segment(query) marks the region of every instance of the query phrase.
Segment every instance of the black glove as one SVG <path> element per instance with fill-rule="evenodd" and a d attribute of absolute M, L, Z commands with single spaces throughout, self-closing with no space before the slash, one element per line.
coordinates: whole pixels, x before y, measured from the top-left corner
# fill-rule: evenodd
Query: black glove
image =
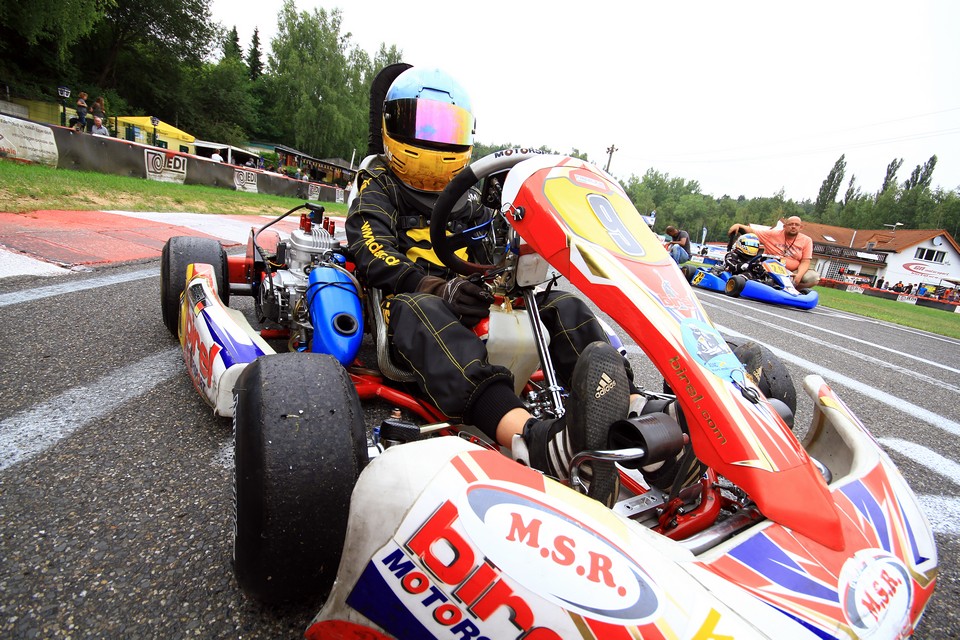
<path fill-rule="evenodd" d="M 417 287 L 417 291 L 435 295 L 443 299 L 465 324 L 472 326 L 488 315 L 490 306 L 494 299 L 489 291 L 471 280 L 458 275 L 449 281 L 433 276 L 426 276 Z"/>

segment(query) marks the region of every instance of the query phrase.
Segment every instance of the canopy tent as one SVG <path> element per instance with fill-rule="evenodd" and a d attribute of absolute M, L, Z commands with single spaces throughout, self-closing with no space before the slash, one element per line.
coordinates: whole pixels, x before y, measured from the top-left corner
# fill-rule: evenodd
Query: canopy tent
<path fill-rule="evenodd" d="M 194 145 L 196 149 L 196 154 L 207 158 L 211 157 L 214 150 L 219 151 L 225 163 L 240 166 L 245 164 L 247 160 L 252 160 L 255 167 L 259 167 L 261 159 L 259 155 L 247 149 L 239 148 L 231 145 L 209 141 L 195 140 Z"/>
<path fill-rule="evenodd" d="M 164 137 L 183 141 L 189 143 L 194 143 L 195 137 L 177 128 L 160 120 L 156 126 L 157 135 Z M 144 131 L 152 134 L 154 126 L 149 116 L 120 116 L 116 118 L 118 127 L 123 124 L 127 124 L 139 128 Z"/>

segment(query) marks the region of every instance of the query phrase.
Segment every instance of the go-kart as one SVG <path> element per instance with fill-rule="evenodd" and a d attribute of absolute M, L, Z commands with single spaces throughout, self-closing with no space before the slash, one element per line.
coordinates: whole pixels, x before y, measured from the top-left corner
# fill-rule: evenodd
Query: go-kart
<path fill-rule="evenodd" d="M 821 377 L 809 375 L 803 385 L 814 406 L 812 423 L 802 444 L 791 431 L 793 382 L 772 353 L 756 343 L 730 344 L 714 327 L 686 280 L 615 181 L 585 161 L 512 149 L 494 153 L 465 168 L 440 196 L 431 219 L 431 240 L 438 256 L 458 274 L 478 274 L 497 297 L 487 341 L 495 341 L 500 326 L 530 322 L 527 332 L 540 361 L 536 372 L 518 374 L 525 402 L 536 415 L 560 415 L 567 393 L 557 384 L 536 312 L 536 293 L 552 267 L 607 314 L 643 351 L 661 375 L 664 391 L 644 391 L 644 410 L 615 424 L 609 450 L 583 452 L 573 460 L 570 481 L 563 484 L 513 460 L 465 426 L 450 424 L 428 400 L 410 392 L 384 341 L 378 294 L 357 281 L 328 224 L 307 213 L 289 240 L 280 240 L 265 229 L 252 233 L 245 256 L 227 256 L 216 242 L 173 238 L 163 250 L 161 301 L 165 323 L 181 340 L 188 373 L 218 414 L 232 416 L 236 436 L 234 570 L 243 592 L 262 602 L 326 598 L 306 633 L 307 638 L 902 638 L 912 633 L 937 582 L 937 556 L 933 534 L 910 488 L 872 436 Z M 579 466 L 586 462 L 616 463 L 622 487 L 612 509 L 591 498 Z M 482 228 L 448 230 L 455 204 L 476 183 L 496 213 Z M 250 295 L 270 331 L 283 332 L 289 352 L 275 353 L 265 337 L 225 303 L 236 295 Z M 383 397 L 400 409 L 377 425 L 366 425 L 360 401 Z M 456 252 L 479 241 L 493 244 L 489 263 L 466 261 Z M 377 366 L 355 360 L 367 330 L 377 348 Z M 664 483 L 648 482 L 655 468 L 675 464 L 682 470 Z M 678 412 L 658 411 L 675 401 Z"/>
<path fill-rule="evenodd" d="M 803 309 L 813 309 L 818 303 L 818 293 L 813 290 L 798 290 L 793 283 L 792 275 L 778 258 L 761 254 L 739 266 L 736 273 L 723 263 L 711 266 L 683 265 L 682 270 L 686 278 L 693 286 L 723 293 L 733 297 L 741 297 L 753 300 Z M 730 237 L 728 252 L 732 249 L 734 237 Z"/>

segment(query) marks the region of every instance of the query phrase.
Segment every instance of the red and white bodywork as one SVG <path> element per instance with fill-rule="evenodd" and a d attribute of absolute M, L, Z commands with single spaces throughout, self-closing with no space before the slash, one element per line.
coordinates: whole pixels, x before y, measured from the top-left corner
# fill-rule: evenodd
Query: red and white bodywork
<path fill-rule="evenodd" d="M 223 304 L 217 293 L 217 285 L 213 269 L 209 264 L 198 263 L 187 266 L 187 280 L 181 304 L 179 336 L 187 370 L 198 392 L 213 408 L 216 415 L 232 417 L 234 400 L 233 393 L 234 384 L 245 366 L 256 358 L 275 351 L 252 329 L 242 313 Z"/>

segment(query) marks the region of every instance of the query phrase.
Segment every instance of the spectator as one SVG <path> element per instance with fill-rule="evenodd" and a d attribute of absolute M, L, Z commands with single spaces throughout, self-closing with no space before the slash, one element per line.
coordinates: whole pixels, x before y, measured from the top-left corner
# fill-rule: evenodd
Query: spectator
<path fill-rule="evenodd" d="M 884 280 L 883 278 L 879 278 L 876 282 L 875 287 L 878 289 L 883 289 L 884 287 Z"/>
<path fill-rule="evenodd" d="M 928 291 L 927 287 L 923 284 L 921 283 L 918 288 L 917 291 L 916 295 L 919 297 L 924 297 L 927 295 Z"/>
<path fill-rule="evenodd" d="M 215 162 L 222 163 L 223 161 L 223 157 L 219 154 L 219 150 L 214 150 L 213 154 L 211 155 L 211 159 Z"/>
<path fill-rule="evenodd" d="M 899 281 L 890 289 L 893 291 L 898 293 L 902 293 L 904 291 L 905 287 L 904 283 L 901 282 L 903 281 Z"/>
<path fill-rule="evenodd" d="M 735 224 L 730 227 L 728 234 L 741 233 L 755 233 L 763 244 L 767 254 L 775 256 L 782 261 L 787 269 L 793 274 L 794 286 L 802 292 L 816 285 L 819 281 L 819 275 L 810 268 L 814 243 L 810 237 L 800 232 L 802 225 L 801 219 L 797 216 L 791 216 L 785 220 L 782 229 L 761 229 L 755 228 L 748 224 Z"/>
<path fill-rule="evenodd" d="M 76 102 L 77 124 L 78 130 L 82 132 L 86 129 L 87 125 L 86 122 L 86 118 L 88 111 L 88 106 L 86 100 L 88 96 L 87 92 L 80 91 Z"/>
<path fill-rule="evenodd" d="M 681 264 L 688 262 L 692 251 L 688 232 L 679 229 L 672 225 L 666 227 L 665 232 L 673 239 L 666 244 L 669 253 L 676 263 Z"/>
<path fill-rule="evenodd" d="M 102 96 L 98 96 L 94 101 L 90 107 L 89 113 L 93 116 L 94 119 L 99 118 L 102 124 L 106 118 L 104 102 L 104 98 Z M 87 128 L 88 132 L 93 133 L 94 122 L 91 120 L 87 120 Z"/>
<path fill-rule="evenodd" d="M 103 126 L 101 118 L 95 116 L 92 121 L 93 123 L 91 130 L 92 135 L 106 136 L 110 136 L 110 132 L 107 128 Z"/>

